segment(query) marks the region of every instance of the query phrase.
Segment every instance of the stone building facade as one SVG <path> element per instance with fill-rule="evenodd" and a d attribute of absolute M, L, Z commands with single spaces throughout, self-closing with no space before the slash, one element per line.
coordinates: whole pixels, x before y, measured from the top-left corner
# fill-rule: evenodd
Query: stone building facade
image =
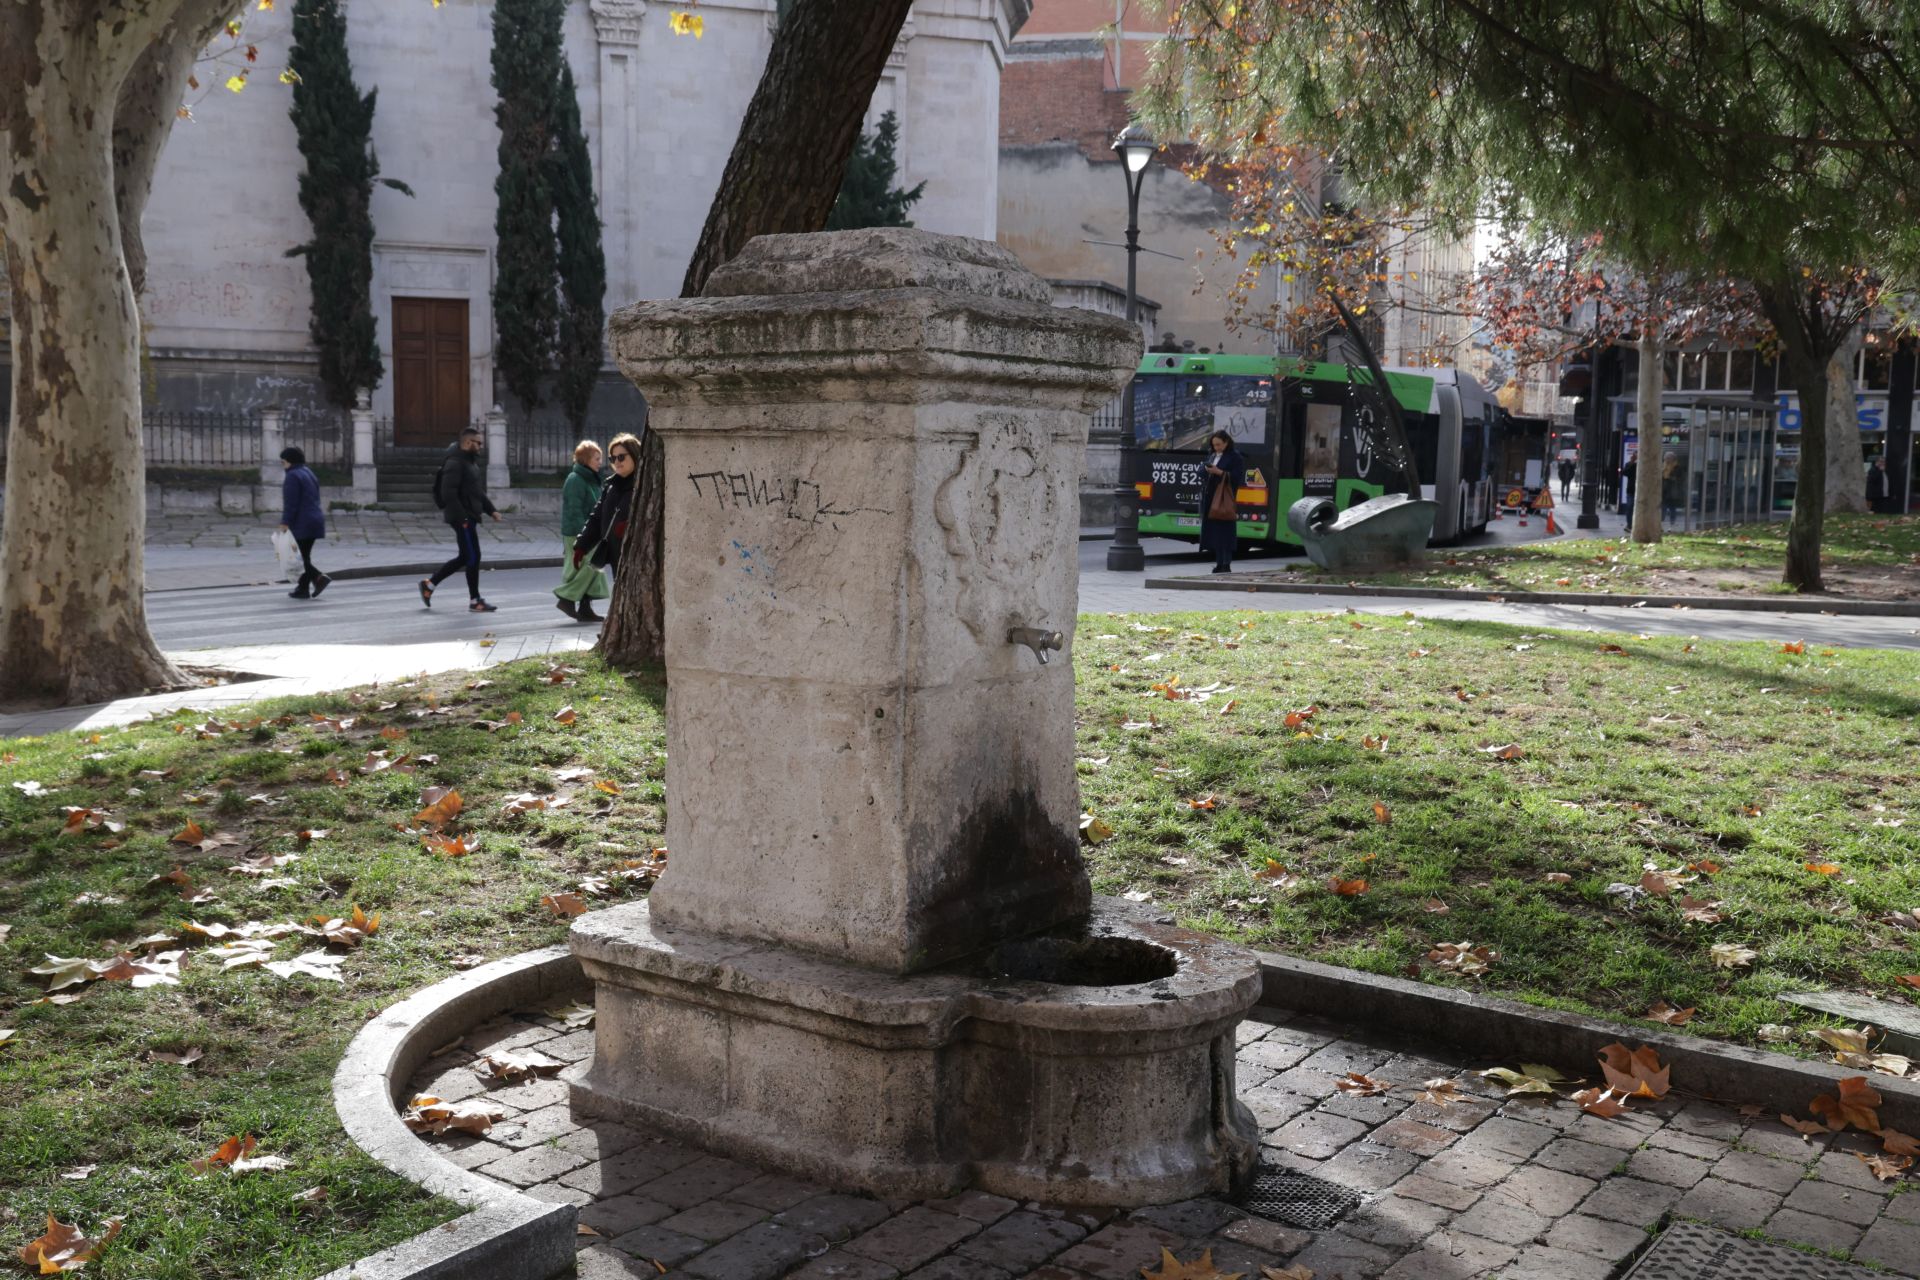
<path fill-rule="evenodd" d="M 345 463 L 353 449 L 347 415 L 325 403 L 308 334 L 309 295 L 303 261 L 284 255 L 311 233 L 295 197 L 302 161 L 288 112 L 288 90 L 274 79 L 290 48 L 291 3 L 266 12 L 246 4 L 244 40 L 259 50 L 249 87 L 236 95 L 205 74 L 163 155 L 144 226 L 151 264 L 143 309 L 150 355 L 149 413 L 230 422 L 278 405 L 288 439 L 308 442 L 324 464 Z M 492 0 L 350 0 L 349 41 L 357 83 L 380 94 L 372 133 L 384 176 L 405 181 L 417 195 L 376 188 L 373 306 L 387 375 L 370 400 L 384 443 L 443 446 L 448 423 L 482 420 L 496 403 L 491 299 L 495 254 L 496 96 L 491 84 Z M 636 300 L 676 294 L 780 21 L 781 0 L 700 0 L 701 37 L 674 34 L 669 20 L 686 7 L 653 0 L 569 0 L 564 45 L 575 76 L 604 220 L 608 311 Z M 1010 42 L 1028 14 L 1029 0 L 916 0 L 869 108 L 870 123 L 890 109 L 898 115 L 901 185 L 927 184 L 911 216 L 928 230 L 992 239 L 996 231 L 999 74 Z M 610 366 L 592 407 L 593 428 L 603 433 L 639 421 L 642 403 Z M 565 436 L 557 408 L 545 406 L 530 424 L 508 403 L 506 431 Z"/>

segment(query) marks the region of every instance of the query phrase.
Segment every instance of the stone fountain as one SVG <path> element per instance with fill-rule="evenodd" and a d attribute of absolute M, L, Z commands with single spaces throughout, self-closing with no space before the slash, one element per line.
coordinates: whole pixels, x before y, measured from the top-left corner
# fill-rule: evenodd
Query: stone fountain
<path fill-rule="evenodd" d="M 1138 328 L 1114 317 L 1050 306 L 1050 288 L 995 244 L 903 229 L 757 238 L 695 298 L 643 303 L 618 312 L 610 325 L 619 366 L 645 393 L 665 452 L 669 869 L 647 901 L 585 915 L 574 926 L 571 946 L 596 986 L 595 1058 L 572 1089 L 575 1109 L 661 1128 L 714 1150 L 887 1196 L 929 1197 L 964 1188 L 1061 1203 L 1144 1204 L 1233 1189 L 1251 1173 L 1258 1134 L 1234 1090 L 1234 1029 L 1261 989 L 1254 955 L 1122 903 L 1093 899 L 1079 849 L 1071 642 L 1077 604 L 1077 479 L 1091 412 L 1117 394 L 1140 357 Z"/>

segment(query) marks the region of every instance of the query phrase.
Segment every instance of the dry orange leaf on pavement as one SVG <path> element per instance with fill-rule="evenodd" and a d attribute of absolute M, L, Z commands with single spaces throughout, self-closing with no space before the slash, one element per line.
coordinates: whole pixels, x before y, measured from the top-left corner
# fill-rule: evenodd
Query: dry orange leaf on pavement
<path fill-rule="evenodd" d="M 1603 1048 L 1598 1055 L 1604 1079 L 1612 1090 L 1622 1096 L 1634 1096 L 1658 1099 L 1669 1091 L 1669 1068 L 1660 1064 L 1654 1049 L 1644 1045 L 1630 1052 L 1618 1041 Z"/>
<path fill-rule="evenodd" d="M 442 828 L 453 821 L 461 811 L 464 803 L 456 789 L 434 787 L 423 792 L 421 797 L 423 808 L 414 815 L 414 821 L 427 824 L 437 829 Z"/>
<path fill-rule="evenodd" d="M 1336 1088 L 1341 1092 L 1353 1096 L 1374 1096 L 1388 1092 L 1393 1087 L 1391 1083 L 1375 1079 L 1358 1072 L 1349 1072 L 1337 1081 Z"/>
<path fill-rule="evenodd" d="M 1684 1026 L 1696 1011 L 1695 1007 L 1675 1008 L 1662 1001 L 1655 1003 L 1645 1014 L 1646 1018 L 1674 1026 Z"/>
<path fill-rule="evenodd" d="M 1455 1080 L 1441 1077 L 1435 1077 L 1424 1082 L 1422 1090 L 1417 1096 L 1417 1101 L 1438 1107 L 1445 1107 L 1460 1099 Z"/>
<path fill-rule="evenodd" d="M 97 1240 L 88 1239 L 76 1224 L 62 1224 L 49 1212 L 46 1232 L 18 1251 L 18 1257 L 25 1265 L 38 1267 L 39 1274 L 46 1275 L 80 1270 L 89 1262 L 97 1260 L 101 1251 L 119 1233 L 122 1223 L 118 1218 L 110 1220 L 103 1235 Z"/>
<path fill-rule="evenodd" d="M 1782 1123 L 1802 1136 L 1803 1140 L 1812 1136 L 1822 1135 L 1832 1131 L 1825 1125 L 1818 1122 L 1801 1120 L 1786 1113 L 1782 1113 L 1778 1116 Z"/>
<path fill-rule="evenodd" d="M 1920 1141 L 1900 1131 L 1891 1129 L 1881 1129 L 1878 1134 L 1883 1143 L 1883 1147 L 1889 1154 L 1909 1156 L 1920 1156 Z"/>
<path fill-rule="evenodd" d="M 427 836 L 422 839 L 423 846 L 429 851 L 444 857 L 455 858 L 464 856 L 478 849 L 479 845 L 477 836 L 451 838 L 435 836 Z"/>
<path fill-rule="evenodd" d="M 1342 879 L 1337 874 L 1328 878 L 1328 887 L 1334 893 L 1341 896 L 1356 896 L 1364 894 L 1368 888 L 1368 882 L 1365 878 L 1351 879 Z"/>
<path fill-rule="evenodd" d="M 1391 811 L 1386 804 L 1377 801 L 1372 803 L 1372 812 L 1377 823 L 1382 824 L 1389 824 L 1391 820 Z"/>
<path fill-rule="evenodd" d="M 480 1135 L 488 1133 L 495 1121 L 505 1119 L 505 1109 L 478 1099 L 451 1104 L 429 1094 L 414 1097 L 402 1119 L 410 1130 L 438 1135 L 450 1129 Z"/>
<path fill-rule="evenodd" d="M 1160 1269 L 1152 1272 L 1142 1267 L 1140 1274 L 1147 1280 L 1244 1280 L 1245 1272 L 1223 1273 L 1216 1268 L 1211 1258 L 1211 1249 L 1206 1250 L 1199 1259 L 1183 1262 L 1175 1258 L 1170 1251 L 1163 1248 Z"/>
<path fill-rule="evenodd" d="M 1607 1119 L 1616 1118 L 1627 1110 L 1620 1100 L 1621 1096 L 1611 1089 L 1588 1088 L 1574 1093 L 1571 1098 L 1578 1103 L 1585 1112 Z"/>
<path fill-rule="evenodd" d="M 576 916 L 584 913 L 588 906 L 578 894 L 569 891 L 546 895 L 540 900 L 542 905 L 546 906 L 557 916 Z"/>
<path fill-rule="evenodd" d="M 1879 1128 L 1877 1109 L 1883 1101 L 1882 1096 L 1870 1086 L 1864 1076 L 1845 1077 L 1838 1083 L 1837 1094 L 1823 1094 L 1813 1099 L 1809 1106 L 1814 1115 L 1825 1117 L 1829 1128 L 1837 1133 L 1849 1125 L 1867 1132 L 1877 1132 Z"/>
<path fill-rule="evenodd" d="M 1877 1179 L 1884 1181 L 1895 1181 L 1914 1164 L 1913 1157 L 1905 1156 L 1871 1155 L 1855 1152 L 1856 1157 L 1860 1159 Z"/>

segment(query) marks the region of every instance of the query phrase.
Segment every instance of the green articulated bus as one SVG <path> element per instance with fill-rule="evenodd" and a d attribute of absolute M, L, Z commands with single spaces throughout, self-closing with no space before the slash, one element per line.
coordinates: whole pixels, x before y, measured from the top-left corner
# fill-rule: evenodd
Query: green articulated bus
<path fill-rule="evenodd" d="M 1248 462 L 1245 483 L 1236 493 L 1242 544 L 1301 544 L 1285 522 L 1288 507 L 1305 496 L 1332 499 L 1339 511 L 1383 493 L 1389 477 L 1383 446 L 1373 428 L 1374 412 L 1351 383 L 1369 379 L 1367 370 L 1288 357 L 1147 354 L 1134 379 L 1134 473 L 1141 534 L 1197 541 L 1200 529 L 1199 504 L 1209 437 L 1218 429 L 1230 435 Z M 1421 497 L 1452 494 L 1454 501 L 1440 501 L 1433 540 L 1438 544 L 1483 531 L 1494 513 L 1495 483 L 1488 470 L 1506 415 L 1472 376 L 1454 369 L 1386 370 L 1390 393 L 1399 406 L 1420 475 Z"/>

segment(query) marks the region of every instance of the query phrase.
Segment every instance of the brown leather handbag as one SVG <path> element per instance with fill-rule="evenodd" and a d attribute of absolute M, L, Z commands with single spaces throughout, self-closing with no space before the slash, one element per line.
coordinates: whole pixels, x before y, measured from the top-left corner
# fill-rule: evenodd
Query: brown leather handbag
<path fill-rule="evenodd" d="M 1231 482 L 1232 476 L 1221 476 L 1215 487 L 1205 514 L 1208 519 L 1231 521 L 1237 521 L 1238 515 Z"/>

